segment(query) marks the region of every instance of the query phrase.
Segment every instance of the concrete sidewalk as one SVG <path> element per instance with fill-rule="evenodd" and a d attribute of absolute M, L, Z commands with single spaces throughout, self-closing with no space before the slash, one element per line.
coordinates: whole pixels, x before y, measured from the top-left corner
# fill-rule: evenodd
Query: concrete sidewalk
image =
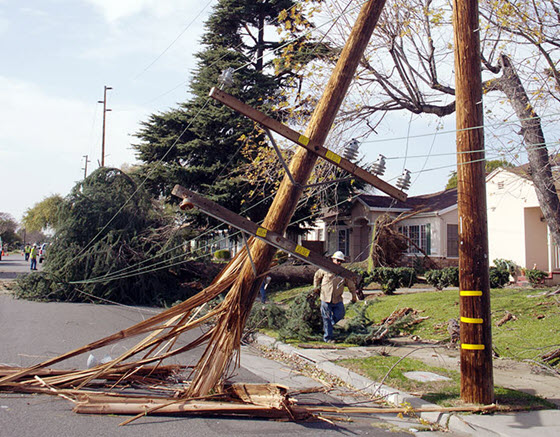
<path fill-rule="evenodd" d="M 526 436 L 530 433 L 538 432 L 539 437 L 560 436 L 560 410 L 543 410 L 539 411 L 512 413 L 498 413 L 485 415 L 453 413 L 419 413 L 421 419 L 437 424 L 453 432 L 476 436 L 502 436 L 507 437 Z M 410 404 L 414 409 L 437 406 L 409 394 L 378 383 L 332 362 L 345 357 L 339 350 L 311 349 L 304 349 L 285 344 L 263 334 L 256 334 L 255 339 L 258 344 L 269 348 L 276 349 L 288 355 L 303 358 L 322 370 L 339 378 L 362 392 L 384 398 L 393 405 Z M 347 348 L 351 349 L 365 349 L 363 348 Z"/>

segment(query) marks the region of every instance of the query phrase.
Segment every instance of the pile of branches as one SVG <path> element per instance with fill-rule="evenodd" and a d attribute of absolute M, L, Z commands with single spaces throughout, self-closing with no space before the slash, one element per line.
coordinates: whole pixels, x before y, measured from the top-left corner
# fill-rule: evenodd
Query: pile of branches
<path fill-rule="evenodd" d="M 263 328 L 277 330 L 281 340 L 314 341 L 322 341 L 323 328 L 320 310 L 320 301 L 316 293 L 311 291 L 297 296 L 287 309 L 275 304 L 255 304 L 248 321 L 246 329 L 250 333 Z M 374 322 L 369 315 L 370 308 L 375 302 L 369 302 L 365 304 L 360 303 L 347 305 L 347 309 L 351 309 L 354 315 L 334 327 L 334 337 L 338 342 L 362 345 L 369 345 L 382 343 L 392 337 L 411 333 L 415 326 L 428 318 L 421 317 L 418 311 L 407 307 L 396 310 L 390 315 L 378 323 Z"/>
<path fill-rule="evenodd" d="M 16 290 L 17 297 L 37 300 L 83 302 L 103 300 L 127 304 L 148 305 L 158 305 L 185 299 L 192 293 L 191 289 L 180 287 L 180 269 L 165 266 L 177 264 L 177 259 L 185 259 L 181 233 L 170 216 L 128 175 L 118 169 L 100 168 L 75 186 L 57 209 L 59 218 L 53 242 L 49 247 L 46 265 L 41 273 L 33 273 L 18 280 Z"/>

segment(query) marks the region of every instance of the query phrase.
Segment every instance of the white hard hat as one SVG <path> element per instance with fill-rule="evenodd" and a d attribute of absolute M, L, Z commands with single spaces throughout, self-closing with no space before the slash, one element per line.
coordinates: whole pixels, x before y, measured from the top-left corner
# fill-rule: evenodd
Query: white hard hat
<path fill-rule="evenodd" d="M 331 257 L 332 259 L 336 259 L 341 261 L 345 261 L 345 256 L 343 252 L 341 251 L 336 251 Z"/>

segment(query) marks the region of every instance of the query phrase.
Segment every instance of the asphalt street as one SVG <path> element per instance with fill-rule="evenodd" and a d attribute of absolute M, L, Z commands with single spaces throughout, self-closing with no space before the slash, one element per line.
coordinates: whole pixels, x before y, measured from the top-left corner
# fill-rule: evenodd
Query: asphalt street
<path fill-rule="evenodd" d="M 298 436 L 338 436 L 345 435 L 404 436 L 422 427 L 414 418 L 401 420 L 393 416 L 357 416 L 333 423 L 314 421 L 301 423 L 260 420 L 249 418 L 201 417 L 172 417 L 148 416 L 121 428 L 117 425 L 126 418 L 112 415 L 80 415 L 72 412 L 72 402 L 53 396 L 0 393 L 0 437 L 55 436 L 145 436 L 170 435 L 203 436 L 291 435 Z M 156 313 L 159 309 L 105 305 L 32 302 L 14 299 L 10 294 L 0 294 L 0 364 L 27 367 L 81 346 L 127 327 Z M 243 347 L 241 354 L 241 366 L 233 372 L 232 380 L 242 382 L 278 382 L 295 389 L 317 386 L 318 382 L 293 372 L 288 366 L 262 357 L 255 348 Z M 357 402 L 354 394 L 347 389 L 342 389 L 333 396 L 315 393 L 297 397 L 297 400 L 334 405 Z M 114 356 L 128 349 L 133 343 L 134 339 L 93 352 L 98 360 L 106 355 Z M 167 362 L 194 365 L 202 350 L 196 350 L 192 353 L 180 355 Z M 61 363 L 56 368 L 84 368 L 88 357 L 84 355 Z M 196 336 L 201 332 L 193 332 L 190 336 Z M 180 342 L 189 342 L 187 337 Z M 440 435 L 438 431 L 429 435 Z"/>
<path fill-rule="evenodd" d="M 4 280 L 15 279 L 18 275 L 30 273 L 30 265 L 29 261 L 25 261 L 25 259 L 23 255 L 19 253 L 16 254 L 12 253 L 11 254 L 2 256 L 2 260 L 0 260 L 0 280 Z M 39 272 L 42 268 L 42 263 L 37 262 L 37 268 Z"/>

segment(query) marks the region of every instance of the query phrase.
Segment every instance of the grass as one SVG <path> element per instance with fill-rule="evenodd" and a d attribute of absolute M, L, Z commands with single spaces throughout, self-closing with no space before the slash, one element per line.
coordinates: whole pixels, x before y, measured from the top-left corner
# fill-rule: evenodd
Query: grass
<path fill-rule="evenodd" d="M 504 288 L 491 290 L 491 310 L 493 338 L 494 347 L 501 357 L 517 359 L 536 359 L 545 352 L 560 347 L 560 332 L 557 327 L 560 322 L 560 300 L 557 296 L 546 297 L 537 295 L 544 290 Z M 457 290 L 446 290 L 439 292 L 428 292 L 378 297 L 368 310 L 367 316 L 377 323 L 397 309 L 408 307 L 421 311 L 421 316 L 429 316 L 427 320 L 413 326 L 410 333 L 417 335 L 422 339 L 437 340 L 441 341 L 448 340 L 447 323 L 450 318 L 459 318 L 459 296 Z M 516 316 L 517 320 L 507 322 L 499 327 L 495 325 L 508 311 Z M 347 315 L 352 316 L 350 307 Z"/>
<path fill-rule="evenodd" d="M 374 356 L 361 359 L 347 359 L 338 361 L 337 363 L 365 376 L 374 381 L 383 381 L 388 386 L 417 395 L 429 402 L 446 407 L 463 405 L 460 399 L 460 375 L 458 371 L 430 366 L 418 360 L 407 358 L 401 358 L 390 356 Z M 495 387 L 496 403 L 503 407 L 534 409 L 556 409 L 555 404 L 534 395 L 500 387 Z M 450 381 L 440 381 L 420 382 L 409 379 L 404 374 L 411 371 L 426 371 L 450 378 Z"/>
<path fill-rule="evenodd" d="M 544 290 L 528 288 L 491 289 L 491 308 L 493 347 L 501 357 L 520 360 L 527 359 L 538 360 L 540 356 L 548 351 L 560 348 L 560 331 L 557 327 L 560 323 L 560 297 L 556 296 L 547 297 L 540 295 Z M 373 303 L 367 310 L 367 317 L 377 323 L 397 309 L 408 307 L 418 310 L 422 316 L 430 318 L 412 327 L 408 333 L 416 335 L 425 340 L 445 341 L 449 339 L 447 324 L 451 318 L 459 319 L 459 295 L 457 290 L 444 290 L 442 291 L 430 291 L 408 294 L 382 295 L 374 298 Z M 312 286 L 304 286 L 287 290 L 270 293 L 269 297 L 274 302 L 285 305 L 291 303 L 296 296 L 310 290 Z M 507 312 L 511 313 L 518 318 L 498 327 L 497 323 Z M 355 305 L 364 305 L 363 301 L 353 305 L 347 305 L 346 320 L 355 314 Z"/>
<path fill-rule="evenodd" d="M 267 297 L 274 302 L 280 304 L 290 304 L 295 298 L 297 296 L 301 294 L 306 293 L 312 289 L 312 286 L 303 286 L 299 287 L 293 288 L 290 289 L 270 292 Z"/>
<path fill-rule="evenodd" d="M 494 349 L 501 357 L 519 360 L 526 359 L 540 361 L 540 357 L 545 353 L 560 348 L 560 332 L 557 327 L 560 322 L 560 296 L 542 296 L 544 289 L 522 288 L 491 289 L 491 312 L 493 345 Z M 432 367 L 421 361 L 405 357 L 389 372 L 400 358 L 392 356 L 375 356 L 366 358 L 342 360 L 340 364 L 368 377 L 375 381 L 380 381 L 387 375 L 384 384 L 406 391 L 417 394 L 426 400 L 444 406 L 452 406 L 461 405 L 460 394 L 460 372 L 448 369 Z M 408 307 L 412 308 L 420 312 L 420 316 L 430 318 L 412 326 L 407 334 L 415 334 L 423 340 L 446 341 L 450 339 L 447 330 L 447 322 L 453 318 L 458 319 L 460 315 L 458 290 L 444 290 L 442 291 L 428 291 L 408 294 L 382 295 L 368 300 L 367 317 L 377 323 L 398 309 Z M 496 402 L 503 406 L 532 409 L 545 408 L 556 408 L 553 404 L 541 398 L 528 394 L 500 387 L 495 387 Z M 411 381 L 402 374 L 414 370 L 430 371 L 440 375 L 449 377 L 452 381 L 428 382 Z M 312 287 L 308 286 L 277 292 L 271 296 L 273 301 L 282 304 L 288 304 L 299 294 L 307 291 Z M 351 318 L 356 312 L 357 306 L 365 303 L 347 305 L 346 319 Z M 518 319 L 509 321 L 498 327 L 497 324 L 508 311 Z"/>

